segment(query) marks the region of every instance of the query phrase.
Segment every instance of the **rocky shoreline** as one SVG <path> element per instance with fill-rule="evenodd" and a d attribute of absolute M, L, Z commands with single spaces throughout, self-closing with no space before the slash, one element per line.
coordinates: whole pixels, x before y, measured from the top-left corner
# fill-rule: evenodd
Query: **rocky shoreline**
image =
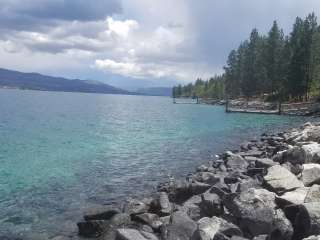
<path fill-rule="evenodd" d="M 208 164 L 199 166 L 195 172 L 184 180 L 171 179 L 167 182 L 159 185 L 158 192 L 151 197 L 142 199 L 129 199 L 117 207 L 103 206 L 91 209 L 84 214 L 84 219 L 77 223 L 79 236 L 75 239 L 132 240 L 231 240 L 252 239 L 256 240 L 275 239 L 293 240 L 306 239 L 311 240 L 320 239 L 320 124 L 307 123 L 297 129 L 271 135 L 263 134 L 259 140 L 253 140 L 241 145 L 239 150 L 226 152 L 220 155 Z M 59 235 L 53 240 L 71 239 Z"/>

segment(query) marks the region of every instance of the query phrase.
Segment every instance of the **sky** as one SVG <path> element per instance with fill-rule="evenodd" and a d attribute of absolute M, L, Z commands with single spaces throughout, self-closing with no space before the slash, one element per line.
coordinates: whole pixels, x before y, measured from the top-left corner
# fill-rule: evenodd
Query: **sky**
<path fill-rule="evenodd" d="M 248 38 L 249 34 L 253 28 L 258 28 L 259 32 L 265 34 L 271 27 L 273 20 L 277 20 L 286 33 L 290 33 L 292 26 L 296 16 L 305 17 L 308 13 L 315 12 L 320 18 L 320 0 L 158 0 L 27 0 L 0 0 L 0 67 L 27 72 L 39 72 L 44 74 L 74 78 L 97 80 L 131 90 L 142 87 L 163 86 L 172 86 L 179 83 L 183 84 L 195 81 L 199 77 L 206 79 L 213 75 L 222 73 L 229 52 L 238 46 L 240 42 Z"/>

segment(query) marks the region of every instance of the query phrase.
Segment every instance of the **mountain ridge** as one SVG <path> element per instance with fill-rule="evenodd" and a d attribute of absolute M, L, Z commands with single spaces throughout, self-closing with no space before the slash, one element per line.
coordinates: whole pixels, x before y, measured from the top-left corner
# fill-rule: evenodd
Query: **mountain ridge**
<path fill-rule="evenodd" d="M 28 73 L 2 68 L 0 68 L 0 88 L 6 88 L 30 90 L 46 91 L 69 92 L 97 93 L 108 94 L 118 94 L 133 95 L 137 95 L 138 93 L 131 92 L 120 88 L 115 87 L 105 83 L 99 81 L 93 80 L 70 79 L 62 77 L 50 76 L 34 72 Z"/>

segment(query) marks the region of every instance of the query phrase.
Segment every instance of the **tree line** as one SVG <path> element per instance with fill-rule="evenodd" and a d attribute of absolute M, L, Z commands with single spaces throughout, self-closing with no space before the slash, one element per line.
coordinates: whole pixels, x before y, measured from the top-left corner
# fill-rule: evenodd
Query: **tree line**
<path fill-rule="evenodd" d="M 218 75 L 214 77 L 213 77 L 206 81 L 199 78 L 198 78 L 194 84 L 191 83 L 185 86 L 179 85 L 178 86 L 173 88 L 173 92 L 172 93 L 173 97 L 199 97 L 206 98 L 223 99 L 224 97 L 224 93 L 225 85 L 224 76 L 222 75 Z"/>
<path fill-rule="evenodd" d="M 178 86 L 173 88 L 173 96 L 178 97 L 184 96 L 189 97 L 194 96 L 216 98 L 221 99 L 226 97 L 231 98 L 245 97 L 249 98 L 257 96 L 265 97 L 269 100 L 307 100 L 311 97 L 318 97 L 320 92 L 320 27 L 317 22 L 317 18 L 313 12 L 304 19 L 297 17 L 289 35 L 285 35 L 283 31 L 278 25 L 277 21 L 274 21 L 270 31 L 265 35 L 261 35 L 255 27 L 252 31 L 249 38 L 241 43 L 238 48 L 231 51 L 228 57 L 227 62 L 222 75 L 206 80 L 199 79 L 193 84 L 189 84 L 185 86 Z"/>

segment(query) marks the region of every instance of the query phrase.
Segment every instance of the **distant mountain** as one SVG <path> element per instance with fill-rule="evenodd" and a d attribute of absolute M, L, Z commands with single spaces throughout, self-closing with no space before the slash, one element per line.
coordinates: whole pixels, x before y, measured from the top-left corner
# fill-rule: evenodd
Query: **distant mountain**
<path fill-rule="evenodd" d="M 113 94 L 135 94 L 122 89 L 117 88 L 101 82 L 88 80 L 68 79 L 60 77 L 56 77 L 48 76 L 36 73 L 24 73 L 0 68 L 0 88 L 30 89 L 31 90 L 53 91 L 70 92 L 98 93 Z"/>
<path fill-rule="evenodd" d="M 146 95 L 155 96 L 171 96 L 172 94 L 172 88 L 166 87 L 152 87 L 148 88 L 141 88 L 136 91 L 138 93 Z"/>

